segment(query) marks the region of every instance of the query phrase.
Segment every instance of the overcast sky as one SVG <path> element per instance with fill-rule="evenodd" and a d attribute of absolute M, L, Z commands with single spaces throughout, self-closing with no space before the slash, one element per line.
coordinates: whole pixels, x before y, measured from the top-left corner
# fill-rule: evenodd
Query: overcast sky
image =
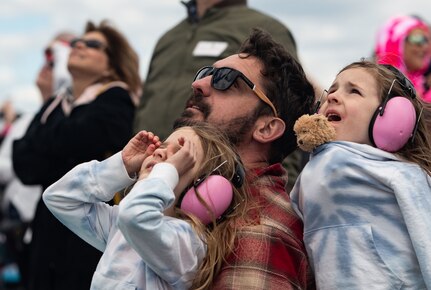
<path fill-rule="evenodd" d="M 81 35 L 87 20 L 99 21 L 103 19 L 110 19 L 118 29 L 124 33 L 140 56 L 141 78 L 146 77 L 149 60 L 156 41 L 163 33 L 185 17 L 186 13 L 179 0 L 0 0 L 0 103 L 9 97 L 19 109 L 25 111 L 33 111 L 39 108 L 38 92 L 34 84 L 36 75 L 43 61 L 43 49 L 46 44 L 59 30 L 69 30 Z M 299 56 L 306 71 L 323 87 L 328 87 L 338 71 L 345 65 L 362 57 L 369 57 L 373 47 L 377 29 L 392 15 L 407 14 L 416 14 L 431 22 L 431 0 L 425 0 L 303 0 L 299 1 L 285 0 L 249 0 L 249 6 L 273 16 L 290 28 L 297 42 Z"/>

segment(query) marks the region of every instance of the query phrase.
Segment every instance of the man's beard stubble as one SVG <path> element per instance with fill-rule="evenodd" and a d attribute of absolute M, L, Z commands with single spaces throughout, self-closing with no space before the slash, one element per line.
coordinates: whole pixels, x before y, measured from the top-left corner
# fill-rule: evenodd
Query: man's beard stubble
<path fill-rule="evenodd" d="M 253 111 L 251 115 L 236 117 L 232 119 L 227 122 L 221 122 L 214 120 L 209 119 L 209 115 L 211 114 L 211 107 L 203 101 L 203 97 L 202 94 L 198 94 L 191 96 L 187 102 L 186 109 L 188 104 L 192 103 L 193 105 L 198 106 L 200 110 L 204 117 L 203 120 L 196 120 L 195 118 L 196 114 L 192 111 L 184 110 L 181 116 L 174 121 L 174 129 L 185 126 L 192 126 L 199 123 L 203 122 L 207 122 L 221 130 L 227 137 L 232 144 L 236 146 L 243 142 L 247 133 L 248 133 L 256 121 L 259 116 L 257 109 Z"/>

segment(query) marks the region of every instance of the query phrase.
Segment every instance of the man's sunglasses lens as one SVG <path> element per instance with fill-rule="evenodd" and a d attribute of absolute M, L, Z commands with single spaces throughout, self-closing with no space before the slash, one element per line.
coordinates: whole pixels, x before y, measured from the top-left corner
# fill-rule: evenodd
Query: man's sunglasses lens
<path fill-rule="evenodd" d="M 222 68 L 204 67 L 197 73 L 194 80 L 198 80 L 208 76 L 212 75 L 211 86 L 216 89 L 223 91 L 229 89 L 235 81 L 239 75 L 239 72 L 233 69 L 229 68 Z"/>
<path fill-rule="evenodd" d="M 227 90 L 235 81 L 238 76 L 238 72 L 232 69 L 228 68 L 221 68 L 214 71 L 212 80 L 213 86 L 215 89 L 222 90 Z"/>
<path fill-rule="evenodd" d="M 214 69 L 211 67 L 205 67 L 201 69 L 200 69 L 196 75 L 194 79 L 195 81 L 198 80 L 199 80 L 212 74 L 212 73 Z"/>

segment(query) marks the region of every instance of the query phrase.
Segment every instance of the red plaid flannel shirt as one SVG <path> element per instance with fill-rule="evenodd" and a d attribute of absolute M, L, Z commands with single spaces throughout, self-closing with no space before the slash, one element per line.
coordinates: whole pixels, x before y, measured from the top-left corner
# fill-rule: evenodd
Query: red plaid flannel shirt
<path fill-rule="evenodd" d="M 255 169 L 253 179 L 250 183 L 251 194 L 262 206 L 253 219 L 257 223 L 241 228 L 237 236 L 235 250 L 227 259 L 215 281 L 213 289 L 244 289 L 249 290 L 260 289 L 281 289 L 285 290 L 294 289 L 315 289 L 315 285 L 303 242 L 303 224 L 301 220 L 295 213 L 291 205 L 290 199 L 285 190 L 287 179 L 287 174 L 281 164 L 275 164 L 268 167 Z"/>

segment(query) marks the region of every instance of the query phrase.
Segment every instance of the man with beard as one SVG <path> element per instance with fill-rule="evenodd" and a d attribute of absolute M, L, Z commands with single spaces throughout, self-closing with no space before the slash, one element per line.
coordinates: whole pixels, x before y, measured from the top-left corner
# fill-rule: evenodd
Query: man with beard
<path fill-rule="evenodd" d="M 237 53 L 241 44 L 248 36 L 252 27 L 259 27 L 269 32 L 275 40 L 284 46 L 293 56 L 297 59 L 297 49 L 295 41 L 290 29 L 277 19 L 250 7 L 247 0 L 190 0 L 182 2 L 187 10 L 187 17 L 163 34 L 159 39 L 152 54 L 139 107 L 136 112 L 134 128 L 136 133 L 143 129 L 156 132 L 161 139 L 165 139 L 171 132 L 173 122 L 181 113 L 184 105 L 190 93 L 190 82 L 193 78 L 196 71 L 203 66 Z M 286 158 L 283 163 L 289 174 L 288 186 L 292 187 L 299 173 L 302 169 L 302 155 L 300 150 L 296 150 Z"/>
<path fill-rule="evenodd" d="M 232 55 L 198 71 L 192 85 L 193 92 L 181 117 L 175 121 L 175 127 L 201 122 L 210 122 L 223 130 L 236 147 L 247 170 L 247 178 L 253 200 L 252 207 L 249 211 L 249 218 L 237 232 L 235 247 L 215 280 L 214 289 L 306 289 L 314 288 L 314 283 L 303 243 L 303 223 L 292 209 L 290 199 L 285 190 L 287 174 L 281 163 L 284 158 L 296 148 L 296 139 L 293 129 L 294 122 L 300 116 L 310 112 L 314 101 L 314 92 L 300 64 L 279 44 L 274 41 L 269 34 L 261 30 L 254 29 L 249 38 L 242 46 L 239 54 Z"/>

